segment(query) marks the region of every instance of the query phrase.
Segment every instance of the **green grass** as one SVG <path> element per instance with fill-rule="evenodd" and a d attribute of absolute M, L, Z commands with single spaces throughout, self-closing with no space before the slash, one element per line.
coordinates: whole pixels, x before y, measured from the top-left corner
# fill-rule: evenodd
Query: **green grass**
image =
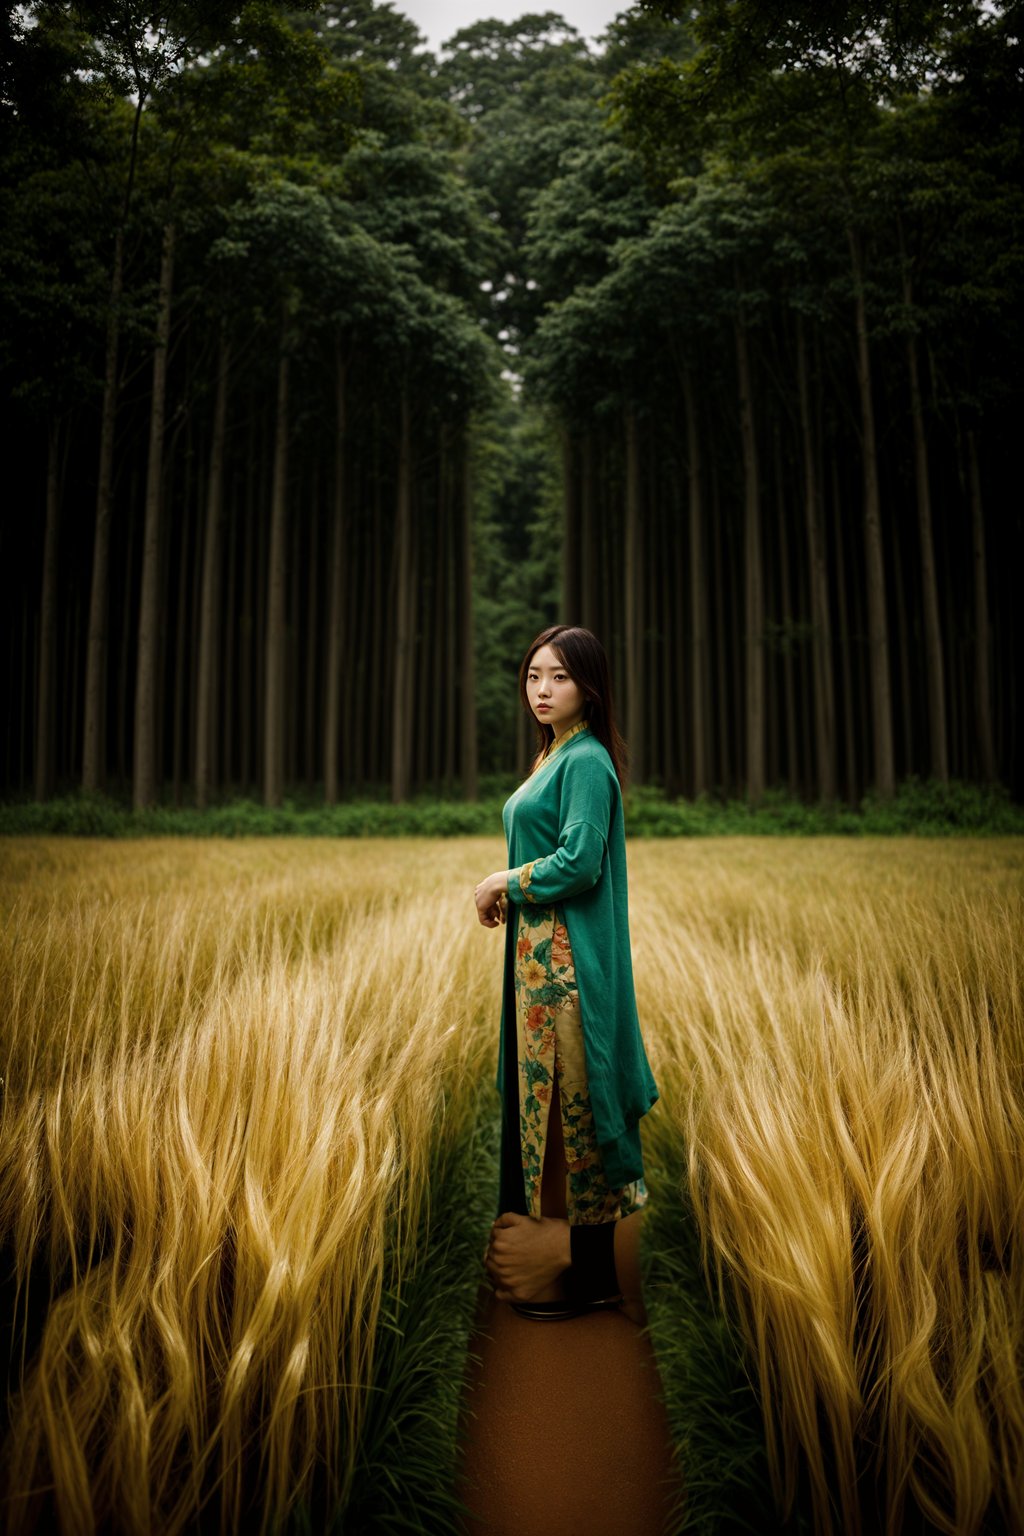
<path fill-rule="evenodd" d="M 327 1509 L 316 1499 L 299 1507 L 288 1522 L 288 1536 L 373 1532 L 375 1536 L 429 1536 L 456 1531 L 465 1511 L 456 1494 L 459 1415 L 478 1290 L 483 1276 L 481 1257 L 494 1213 L 500 1121 L 494 1116 L 493 1093 L 489 1089 L 479 1093 L 476 1117 L 470 1133 L 446 1139 L 434 1149 L 430 1175 L 430 1206 L 418 1233 L 416 1266 L 398 1287 L 393 1277 L 387 1278 L 378 1327 L 373 1374 L 361 1427 L 357 1464 L 349 1496 L 344 1506 Z"/>
<path fill-rule="evenodd" d="M 679 1147 L 661 1137 L 656 1151 L 651 1137 L 645 1138 L 645 1170 L 651 1198 L 645 1212 L 642 1245 L 645 1304 L 671 1435 L 684 1476 L 683 1500 L 671 1526 L 671 1536 L 782 1536 L 811 1536 L 810 1518 L 800 1499 L 789 1523 L 782 1525 L 774 1514 L 761 1409 L 744 1360 L 741 1338 L 712 1298 L 701 1268 L 699 1232 L 687 1198 Z"/>
<path fill-rule="evenodd" d="M 442 795 L 420 795 L 394 806 L 381 793 L 329 806 L 313 793 L 292 794 L 276 809 L 250 799 L 230 799 L 201 811 L 193 806 L 161 804 L 137 813 L 117 797 L 73 792 L 44 802 L 13 800 L 0 804 L 0 835 L 62 835 L 117 838 L 164 836 L 451 837 L 500 834 L 502 805 L 517 781 L 492 775 L 481 782 L 481 798 L 473 803 Z M 739 835 L 924 835 L 1024 835 L 1024 806 L 1012 801 L 1005 787 L 977 785 L 955 780 L 945 783 L 910 776 L 888 801 L 869 792 L 855 809 L 841 803 L 804 803 L 782 790 L 767 790 L 757 809 L 743 800 L 716 795 L 669 800 L 657 786 L 633 786 L 626 796 L 626 829 L 629 836 L 670 837 Z"/>

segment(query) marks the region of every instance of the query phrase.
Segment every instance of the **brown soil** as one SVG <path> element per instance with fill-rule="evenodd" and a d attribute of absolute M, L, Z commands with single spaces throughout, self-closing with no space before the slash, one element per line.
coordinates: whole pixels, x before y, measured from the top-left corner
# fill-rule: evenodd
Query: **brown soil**
<path fill-rule="evenodd" d="M 668 1536 L 671 1511 L 681 1500 L 681 1479 L 672 1448 L 653 1353 L 644 1331 L 617 1312 L 595 1313 L 559 1322 L 524 1320 L 485 1288 L 481 1293 L 464 1398 L 461 1433 L 462 1458 L 459 1494 L 472 1515 L 465 1525 L 466 1536 Z"/>

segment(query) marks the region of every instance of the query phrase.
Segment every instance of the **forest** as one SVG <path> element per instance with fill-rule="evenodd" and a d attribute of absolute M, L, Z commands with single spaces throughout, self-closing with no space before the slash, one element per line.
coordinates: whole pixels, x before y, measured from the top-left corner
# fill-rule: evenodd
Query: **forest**
<path fill-rule="evenodd" d="M 483 776 L 524 772 L 532 741 L 515 682 L 525 646 L 549 622 L 587 624 L 608 647 L 633 781 L 681 797 L 786 791 L 809 802 L 891 796 L 907 776 L 1024 788 L 1013 659 L 1023 639 L 1015 591 L 1024 551 L 1013 447 L 1020 428 L 1024 123 L 1020 4 L 658 1 L 624 12 L 590 45 L 554 11 L 475 23 L 434 53 L 394 5 L 348 0 L 313 6 L 43 2 L 8 9 L 3 23 L 0 161 L 0 365 L 7 488 L 0 517 L 0 613 L 4 650 L 0 796 L 40 801 L 75 790 L 201 808 L 241 794 L 278 806 L 285 795 L 478 798 Z"/>

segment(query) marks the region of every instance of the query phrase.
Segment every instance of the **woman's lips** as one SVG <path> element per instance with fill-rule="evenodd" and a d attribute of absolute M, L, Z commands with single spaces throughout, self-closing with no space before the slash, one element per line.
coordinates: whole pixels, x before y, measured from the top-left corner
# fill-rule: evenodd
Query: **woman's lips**
<path fill-rule="evenodd" d="M 538 705 L 538 711 L 548 711 L 551 706 L 543 705 Z"/>

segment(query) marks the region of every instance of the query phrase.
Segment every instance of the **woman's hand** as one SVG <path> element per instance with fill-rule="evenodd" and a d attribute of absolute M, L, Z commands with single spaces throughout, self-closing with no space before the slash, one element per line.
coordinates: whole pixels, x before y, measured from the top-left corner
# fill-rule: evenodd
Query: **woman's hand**
<path fill-rule="evenodd" d="M 475 887 L 475 900 L 479 920 L 481 924 L 492 928 L 504 923 L 508 886 L 508 870 L 489 875 Z"/>

